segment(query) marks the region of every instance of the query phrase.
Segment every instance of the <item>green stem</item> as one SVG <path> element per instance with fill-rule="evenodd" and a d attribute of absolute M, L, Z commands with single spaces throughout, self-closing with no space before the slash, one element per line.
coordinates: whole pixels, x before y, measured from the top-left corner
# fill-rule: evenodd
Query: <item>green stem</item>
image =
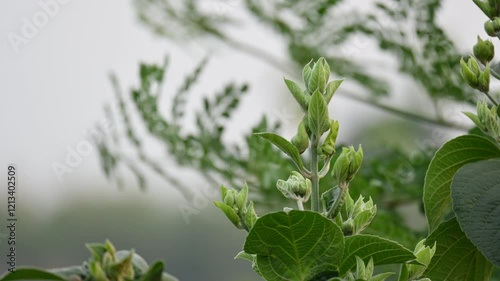
<path fill-rule="evenodd" d="M 317 137 L 313 135 L 311 142 L 311 147 L 310 145 L 311 153 L 311 181 L 312 185 L 311 204 L 311 210 L 315 212 L 319 212 L 320 199 L 319 190 L 319 184 L 318 161 L 318 144 Z"/>
<path fill-rule="evenodd" d="M 301 198 L 297 200 L 297 205 L 299 210 L 302 211 L 304 210 L 302 198 Z"/>
<path fill-rule="evenodd" d="M 348 194 L 348 187 L 349 187 L 348 183 L 341 183 L 339 186 L 340 192 L 334 203 L 329 211 L 327 215 L 327 218 L 331 218 L 332 219 L 336 217 L 345 201 L 346 198 Z"/>
<path fill-rule="evenodd" d="M 499 105 L 497 101 L 491 96 L 489 92 L 483 92 L 490 100 L 495 106 L 498 106 Z"/>

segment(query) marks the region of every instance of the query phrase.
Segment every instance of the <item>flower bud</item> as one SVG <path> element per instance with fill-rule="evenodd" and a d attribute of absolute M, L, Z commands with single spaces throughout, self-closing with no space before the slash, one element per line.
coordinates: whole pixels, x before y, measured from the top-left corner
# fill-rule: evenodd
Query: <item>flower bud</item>
<path fill-rule="evenodd" d="M 478 78 L 478 85 L 477 89 L 482 92 L 484 93 L 488 93 L 489 92 L 490 84 L 490 65 L 491 64 L 487 63 L 484 71 L 482 72 L 481 73 Z"/>
<path fill-rule="evenodd" d="M 299 150 L 299 154 L 301 154 L 308 148 L 309 144 L 309 137 L 305 127 L 305 121 L 303 120 L 299 125 L 298 127 L 297 134 L 293 137 L 291 141 L 294 146 Z"/>
<path fill-rule="evenodd" d="M 486 101 L 481 102 L 479 101 L 477 105 L 477 115 L 470 113 L 465 113 L 482 131 L 497 140 L 500 140 L 500 117 L 498 113 L 498 107 L 496 106 L 489 107 Z"/>
<path fill-rule="evenodd" d="M 335 163 L 333 169 L 333 177 L 338 181 L 339 186 L 343 183 L 349 183 L 358 171 L 361 166 L 362 161 L 363 157 L 363 152 L 360 144 L 358 151 L 355 150 L 352 146 L 348 148 L 344 147 L 341 154 Z"/>
<path fill-rule="evenodd" d="M 461 58 L 460 65 L 461 63 L 461 74 L 463 78 L 472 88 L 477 89 L 482 91 L 489 90 L 490 69 L 489 64 L 487 64 L 485 70 L 482 72 L 479 67 L 478 63 L 474 57 L 471 57 L 467 62 Z"/>
<path fill-rule="evenodd" d="M 241 191 L 239 192 L 233 189 L 228 189 L 221 185 L 221 193 L 223 202 L 217 201 L 214 202 L 215 206 L 219 208 L 233 224 L 239 229 L 244 229 L 249 231 L 257 219 L 257 216 L 254 211 L 253 202 L 250 202 L 247 206 L 248 198 L 248 187 L 245 182 L 245 185 Z M 251 225 L 248 224 L 251 222 Z"/>
<path fill-rule="evenodd" d="M 434 243 L 433 247 L 425 246 L 425 239 L 419 242 L 416 247 L 414 251 L 416 257 L 417 262 L 423 265 L 411 264 L 407 265 L 409 274 L 408 280 L 413 280 L 419 278 L 424 272 L 427 268 L 431 261 L 431 260 L 435 253 L 436 249 L 436 243 Z"/>
<path fill-rule="evenodd" d="M 484 14 L 490 18 L 493 18 L 496 14 L 497 13 L 496 10 L 493 5 L 490 5 L 490 3 L 484 2 L 481 0 L 473 0 L 474 3 L 482 10 Z"/>
<path fill-rule="evenodd" d="M 232 189 L 228 189 L 223 199 L 224 204 L 228 205 L 229 206 L 233 206 L 236 198 L 236 191 Z"/>
<path fill-rule="evenodd" d="M 338 135 L 339 127 L 339 122 L 337 121 L 332 120 L 331 122 L 330 129 L 329 133 L 326 138 L 319 150 L 321 154 L 327 158 L 332 156 L 335 152 L 335 148 L 336 140 Z"/>
<path fill-rule="evenodd" d="M 303 177 L 299 172 L 293 171 L 292 173 L 286 181 L 282 180 L 278 180 L 276 185 L 278 189 L 282 192 L 285 197 L 296 200 L 300 200 L 303 202 L 307 202 L 311 194 L 312 190 L 312 184 L 310 180 Z"/>
<path fill-rule="evenodd" d="M 494 50 L 494 46 L 490 40 L 487 40 L 483 41 L 478 35 L 478 41 L 474 47 L 473 46 L 473 51 L 474 55 L 481 63 L 485 65 L 493 59 L 495 54 Z"/>
<path fill-rule="evenodd" d="M 353 227 L 353 235 L 361 233 L 365 229 L 366 229 L 375 217 L 377 212 L 377 206 L 373 204 L 373 200 L 371 198 L 366 202 L 364 202 L 364 197 L 360 196 L 356 202 L 354 203 L 353 208 L 350 212 L 350 218 L 352 218 L 354 226 Z"/>
<path fill-rule="evenodd" d="M 484 25 L 484 28 L 487 34 L 492 37 L 495 37 L 500 34 L 500 18 L 495 17 L 494 19 L 486 21 Z"/>
<path fill-rule="evenodd" d="M 325 92 L 327 83 L 329 79 L 330 73 L 330 68 L 328 64 L 324 58 L 320 58 L 314 65 L 312 68 L 311 76 L 310 76 L 308 84 L 308 89 L 311 94 L 317 90 L 319 90 L 320 93 L 324 94 Z"/>

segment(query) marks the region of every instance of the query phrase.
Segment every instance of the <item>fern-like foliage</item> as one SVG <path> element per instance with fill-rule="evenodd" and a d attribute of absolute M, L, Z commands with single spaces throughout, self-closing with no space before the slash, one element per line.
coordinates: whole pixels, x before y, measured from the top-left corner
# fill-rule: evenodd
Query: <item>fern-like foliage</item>
<path fill-rule="evenodd" d="M 219 0 L 215 1 L 193 0 L 186 1 L 164 0 L 134 0 L 140 19 L 156 33 L 175 40 L 183 39 L 191 41 L 204 38 L 216 38 L 244 52 L 242 45 L 234 42 L 226 30 L 239 30 L 243 24 L 238 18 L 232 16 L 234 10 L 244 11 L 265 27 L 272 28 L 287 44 L 290 59 L 296 62 L 297 69 L 312 59 L 316 59 L 322 56 L 326 58 L 336 74 L 356 82 L 374 97 L 387 95 L 390 91 L 389 81 L 372 73 L 377 72 L 369 69 L 373 64 L 373 60 L 356 58 L 366 47 L 353 44 L 352 38 L 362 36 L 364 42 L 371 40 L 378 44 L 380 50 L 397 60 L 399 72 L 407 76 L 423 89 L 423 93 L 436 102 L 442 99 L 450 99 L 473 104 L 472 93 L 461 78 L 458 69 L 458 65 L 461 55 L 449 37 L 437 23 L 437 15 L 441 6 L 441 0 L 377 0 L 374 4 L 364 3 L 365 9 L 345 5 L 348 1 L 336 0 L 319 0 L 303 1 L 295 0 L 273 1 L 250 0 L 232 1 Z M 383 71 L 389 66 L 382 64 Z"/>

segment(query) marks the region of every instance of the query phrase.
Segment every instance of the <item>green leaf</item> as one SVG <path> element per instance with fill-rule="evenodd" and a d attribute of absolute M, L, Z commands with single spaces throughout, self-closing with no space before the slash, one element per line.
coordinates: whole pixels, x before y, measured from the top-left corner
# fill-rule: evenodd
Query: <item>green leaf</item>
<path fill-rule="evenodd" d="M 268 141 L 273 144 L 290 157 L 291 157 L 293 161 L 299 169 L 300 170 L 304 169 L 304 166 L 298 150 L 294 145 L 287 140 L 280 136 L 276 134 L 272 133 L 255 133 L 255 135 L 264 139 Z"/>
<path fill-rule="evenodd" d="M 426 240 L 425 244 L 430 247 L 436 243 L 437 249 L 427 269 L 424 273 L 422 277 L 427 277 L 433 280 L 462 281 L 485 281 L 490 280 L 490 276 L 493 270 L 493 266 L 477 249 L 461 230 L 457 220 L 454 218 L 441 224 Z"/>
<path fill-rule="evenodd" d="M 391 240 L 372 235 L 353 235 L 345 238 L 345 246 L 344 255 L 339 270 L 340 275 L 343 275 L 356 267 L 356 256 L 360 257 L 364 262 L 368 262 L 371 256 L 375 265 L 403 263 L 416 259 L 413 252 L 396 242 Z"/>
<path fill-rule="evenodd" d="M 248 235 L 244 247 L 245 253 L 257 255 L 257 265 L 263 277 L 269 281 L 295 280 L 300 281 L 310 280 L 322 272 L 335 270 L 342 259 L 344 246 L 344 241 L 341 229 L 335 224 L 318 213 L 307 211 L 292 211 L 287 213 L 281 212 L 268 214 L 259 219 Z"/>
<path fill-rule="evenodd" d="M 309 105 L 308 114 L 308 124 L 310 129 L 318 138 L 325 132 L 330 128 L 330 122 L 328 110 L 328 106 L 323 95 L 319 91 L 315 91 L 311 98 Z"/>
<path fill-rule="evenodd" d="M 500 266 L 500 257 L 499 253 L 500 241 L 500 159 L 491 159 L 466 165 L 457 172 L 453 180 L 452 187 L 453 209 L 460 225 L 465 234 L 486 257 L 490 261 L 497 266 Z"/>
<path fill-rule="evenodd" d="M 163 272 L 164 268 L 164 264 L 162 262 L 158 261 L 150 267 L 150 268 L 146 273 L 140 280 L 143 281 L 161 281 L 162 279 Z"/>
<path fill-rule="evenodd" d="M 307 112 L 308 108 L 308 97 L 300 87 L 298 84 L 293 81 L 286 79 L 284 79 L 285 82 L 289 90 L 292 94 L 301 107 L 303 111 L 303 112 Z"/>
<path fill-rule="evenodd" d="M 240 223 L 240 220 L 237 214 L 232 207 L 229 206 L 219 201 L 215 201 L 214 203 L 216 207 L 218 207 L 227 217 L 236 227 L 239 227 Z"/>
<path fill-rule="evenodd" d="M 459 168 L 469 163 L 475 162 L 491 158 L 500 157 L 500 150 L 496 145 L 486 138 L 474 135 L 464 135 L 456 138 L 446 143 L 436 153 L 430 164 L 425 178 L 424 193 L 423 197 L 425 212 L 429 227 L 429 232 L 434 231 L 442 221 L 451 209 L 451 190 L 450 188 L 453 176 Z"/>
<path fill-rule="evenodd" d="M 62 281 L 66 280 L 62 277 L 53 273 L 44 270 L 33 268 L 18 268 L 12 273 L 7 273 L 0 278 L 1 281 L 18 280 L 58 280 Z"/>
<path fill-rule="evenodd" d="M 342 80 L 335 80 L 328 83 L 327 86 L 325 96 L 325 100 L 327 104 L 329 104 L 333 96 L 344 80 L 345 79 L 340 79 Z"/>

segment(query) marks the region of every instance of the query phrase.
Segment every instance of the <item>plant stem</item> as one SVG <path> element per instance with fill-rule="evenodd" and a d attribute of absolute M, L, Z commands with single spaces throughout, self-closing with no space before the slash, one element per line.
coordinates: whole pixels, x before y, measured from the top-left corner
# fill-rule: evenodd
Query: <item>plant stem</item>
<path fill-rule="evenodd" d="M 297 202 L 298 209 L 302 211 L 304 210 L 303 203 L 302 199 L 301 198 L 298 200 L 296 200 Z"/>
<path fill-rule="evenodd" d="M 311 142 L 311 181 L 312 185 L 311 204 L 311 210 L 315 212 L 319 212 L 320 199 L 319 192 L 319 186 L 318 163 L 318 144 L 317 137 L 313 135 Z"/>
<path fill-rule="evenodd" d="M 348 193 L 348 189 L 349 185 L 346 183 L 340 183 L 339 186 L 340 192 L 334 203 L 329 211 L 327 215 L 327 218 L 331 218 L 331 219 L 335 218 L 340 211 L 341 208 L 343 204 L 344 203 Z"/>
<path fill-rule="evenodd" d="M 497 101 L 491 96 L 489 92 L 483 92 L 490 100 L 495 106 L 498 106 L 499 105 Z"/>

